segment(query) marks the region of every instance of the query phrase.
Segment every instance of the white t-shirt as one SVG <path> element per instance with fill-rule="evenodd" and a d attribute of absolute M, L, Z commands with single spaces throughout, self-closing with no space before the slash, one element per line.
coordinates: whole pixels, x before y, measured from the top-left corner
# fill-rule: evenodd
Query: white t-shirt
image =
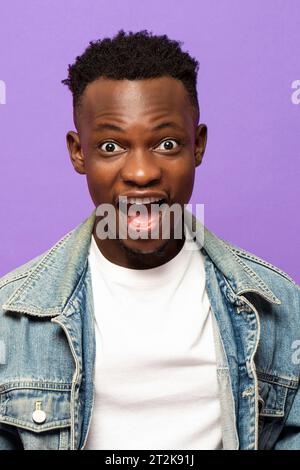
<path fill-rule="evenodd" d="M 91 423 L 85 449 L 127 450 L 222 449 L 221 429 L 215 354 L 210 305 L 205 286 L 204 258 L 200 250 L 186 250 L 187 241 L 175 257 L 161 266 L 144 270 L 129 269 L 110 262 L 101 252 L 92 236 L 89 257 L 91 271 L 94 305 L 96 340 L 96 356 L 94 386 L 95 396 Z"/>

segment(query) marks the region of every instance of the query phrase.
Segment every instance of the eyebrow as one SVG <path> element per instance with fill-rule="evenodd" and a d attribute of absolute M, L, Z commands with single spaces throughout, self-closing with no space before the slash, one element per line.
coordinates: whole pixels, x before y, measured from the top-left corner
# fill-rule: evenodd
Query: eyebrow
<path fill-rule="evenodd" d="M 99 124 L 95 126 L 94 130 L 112 130 L 120 132 L 124 132 L 126 131 L 122 128 L 116 125 L 108 123 L 99 123 Z M 172 127 L 180 130 L 184 130 L 180 125 L 175 122 L 171 121 L 167 122 L 164 122 L 152 128 L 151 131 L 155 131 L 163 129 Z"/>

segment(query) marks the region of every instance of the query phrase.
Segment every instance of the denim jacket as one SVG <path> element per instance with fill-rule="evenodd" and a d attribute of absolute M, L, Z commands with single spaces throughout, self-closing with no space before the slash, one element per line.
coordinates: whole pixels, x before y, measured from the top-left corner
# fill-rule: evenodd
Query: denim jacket
<path fill-rule="evenodd" d="M 0 449 L 33 449 L 70 450 L 83 449 L 87 438 L 93 408 L 95 348 L 93 301 L 88 254 L 95 218 L 95 209 L 90 216 L 47 251 L 0 278 Z M 286 273 L 254 255 L 236 247 L 215 235 L 203 225 L 203 244 L 197 231 L 196 240 L 205 258 L 206 287 L 213 314 L 221 413 L 223 449 L 300 449 L 300 398 L 299 383 L 300 361 L 300 288 Z"/>

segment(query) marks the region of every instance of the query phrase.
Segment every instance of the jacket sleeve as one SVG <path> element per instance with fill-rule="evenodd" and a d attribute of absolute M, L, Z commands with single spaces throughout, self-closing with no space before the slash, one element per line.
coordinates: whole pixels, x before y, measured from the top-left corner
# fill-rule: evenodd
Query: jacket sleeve
<path fill-rule="evenodd" d="M 300 376 L 299 379 L 299 384 L 293 401 L 290 409 L 286 418 L 284 426 L 278 438 L 274 447 L 274 450 L 300 450 Z M 292 322 L 293 328 L 298 328 L 298 337 L 300 341 L 300 327 L 299 323 L 300 319 L 300 286 L 296 284 L 295 309 L 295 315 L 292 319 L 291 324 Z M 292 362 L 298 366 L 298 377 L 300 374 L 299 370 L 300 368 L 300 355 L 298 350 L 297 354 L 291 358 Z"/>
<path fill-rule="evenodd" d="M 298 388 L 297 392 L 283 428 L 281 432 L 275 445 L 274 450 L 300 450 L 300 388 Z"/>
<path fill-rule="evenodd" d="M 24 450 L 23 447 L 21 440 L 18 434 L 17 429 L 12 426 L 7 425 L 3 423 L 0 423 L 0 451 L 3 450 Z"/>

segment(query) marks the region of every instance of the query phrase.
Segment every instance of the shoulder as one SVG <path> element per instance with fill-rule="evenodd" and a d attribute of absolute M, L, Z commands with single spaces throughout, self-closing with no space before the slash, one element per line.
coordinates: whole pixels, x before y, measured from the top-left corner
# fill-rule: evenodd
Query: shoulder
<path fill-rule="evenodd" d="M 41 254 L 22 264 L 10 271 L 0 278 L 0 301 L 2 305 L 4 303 L 4 299 L 15 289 L 19 286 L 32 271 L 46 254 L 50 250 L 47 250 Z"/>
<path fill-rule="evenodd" d="M 6 285 L 13 282 L 25 277 L 31 272 L 42 258 L 47 252 L 48 250 L 41 254 L 22 264 L 13 269 L 1 277 L 0 278 L 0 290 Z"/>
<path fill-rule="evenodd" d="M 227 241 L 223 239 L 221 239 L 230 251 L 259 277 L 264 281 L 267 285 L 279 298 L 284 297 L 287 295 L 292 295 L 296 297 L 298 302 L 300 303 L 300 287 L 290 275 L 283 270 L 251 252 L 250 252 Z"/>
<path fill-rule="evenodd" d="M 258 268 L 262 268 L 262 270 L 270 271 L 284 278 L 293 284 L 299 287 L 293 279 L 284 271 L 278 267 L 265 260 L 254 254 L 225 240 L 221 239 L 236 255 L 244 260 L 250 264 Z"/>
<path fill-rule="evenodd" d="M 60 249 L 66 242 L 76 231 L 80 227 L 80 226 L 74 228 L 65 234 L 46 250 L 28 261 L 18 266 L 4 275 L 5 276 L 0 277 L 0 297 L 2 291 L 6 289 L 6 287 L 11 285 L 15 285 L 24 280 L 38 265 L 42 263 L 46 264 L 46 262 L 50 256 Z"/>
<path fill-rule="evenodd" d="M 56 247 L 62 243 L 62 241 L 70 234 L 67 234 L 61 239 L 56 243 L 48 249 L 26 262 L 18 266 L 4 275 L 5 276 L 0 277 L 0 301 L 3 305 L 3 296 L 6 296 L 9 292 L 18 287 L 20 283 L 22 283 L 39 264 L 45 259 L 47 259 L 49 253 L 51 253 Z"/>

